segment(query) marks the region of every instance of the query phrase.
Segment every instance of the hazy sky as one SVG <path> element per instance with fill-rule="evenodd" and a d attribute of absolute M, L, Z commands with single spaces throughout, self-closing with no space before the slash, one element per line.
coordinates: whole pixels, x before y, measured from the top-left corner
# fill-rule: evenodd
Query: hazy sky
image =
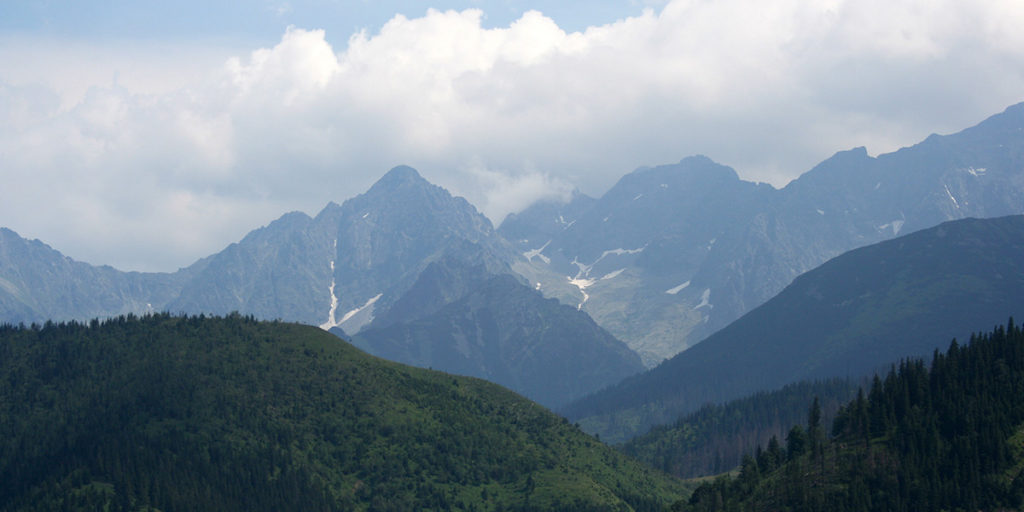
<path fill-rule="evenodd" d="M 671 163 L 697 153 L 734 167 L 743 178 L 781 186 L 836 151 L 864 145 L 872 155 L 915 143 L 930 134 L 955 132 L 1024 99 L 1024 6 L 1020 0 L 611 0 L 578 2 L 495 0 L 434 2 L 350 0 L 266 1 L 2 1 L 0 13 L 0 225 L 42 240 L 73 258 L 128 270 L 173 270 L 210 254 L 292 209 L 314 214 L 330 200 L 340 202 L 364 190 L 393 165 L 410 164 L 432 181 L 466 197 L 495 222 L 539 197 L 562 197 L 574 187 L 596 196 L 637 166 Z"/>

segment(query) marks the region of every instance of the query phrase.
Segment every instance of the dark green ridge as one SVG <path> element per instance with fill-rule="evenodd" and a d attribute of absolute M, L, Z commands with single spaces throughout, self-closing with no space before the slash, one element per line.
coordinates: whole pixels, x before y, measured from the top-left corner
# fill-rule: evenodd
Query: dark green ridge
<path fill-rule="evenodd" d="M 883 379 L 876 376 L 868 391 L 862 391 L 838 413 L 828 437 L 817 401 L 810 405 L 807 424 L 792 427 L 783 443 L 775 442 L 766 449 L 746 456 L 737 478 L 721 477 L 698 488 L 689 500 L 677 503 L 674 509 L 687 511 L 776 510 L 801 511 L 877 511 L 1020 510 L 1024 503 L 1024 332 L 1011 320 L 1006 327 L 997 327 L 988 333 L 972 336 L 968 345 L 962 347 L 954 340 L 946 353 L 935 352 L 928 367 L 922 359 L 902 361 Z"/>
<path fill-rule="evenodd" d="M 830 421 L 841 406 L 857 395 L 858 383 L 847 379 L 831 379 L 823 381 L 794 383 L 772 392 L 762 392 L 723 404 L 709 404 L 694 412 L 682 417 L 674 423 L 658 426 L 647 433 L 631 440 L 620 447 L 623 452 L 643 462 L 681 478 L 693 478 L 724 473 L 739 468 L 743 456 L 753 452 L 757 446 L 767 446 L 771 437 L 783 438 L 789 428 L 805 419 L 808 405 L 817 397 L 820 401 L 825 421 Z"/>
<path fill-rule="evenodd" d="M 902 357 L 926 357 L 955 337 L 965 339 L 976 325 L 993 325 L 1021 312 L 1024 300 L 1024 216 L 1017 215 L 990 219 L 961 219 L 845 253 L 800 276 L 775 297 L 693 347 L 653 369 L 568 405 L 561 412 L 609 442 L 625 441 L 655 425 L 668 423 L 708 403 L 720 403 L 799 381 L 840 377 L 859 378 L 884 369 Z"/>
<path fill-rule="evenodd" d="M 155 316 L 26 327 L 0 326 L 0 510 L 248 510 L 658 510 L 688 494 L 685 484 L 627 458 L 540 406 L 492 383 L 388 362 L 366 354 L 318 328 L 231 315 L 224 318 Z"/>

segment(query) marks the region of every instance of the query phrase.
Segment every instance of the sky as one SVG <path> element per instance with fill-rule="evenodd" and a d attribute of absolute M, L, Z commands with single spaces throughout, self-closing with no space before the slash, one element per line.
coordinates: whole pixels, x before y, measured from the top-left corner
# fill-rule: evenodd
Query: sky
<path fill-rule="evenodd" d="M 697 153 L 734 168 L 742 178 L 780 187 L 838 151 L 864 145 L 872 156 L 917 143 L 932 133 L 955 133 L 1024 99 L 1024 3 L 1017 0 L 633 0 L 560 1 L 496 0 L 415 2 L 355 0 L 231 1 L 5 1 L 0 3 L 0 226 L 46 243 L 74 259 L 128 270 L 172 271 L 218 251 L 291 210 L 314 215 L 330 201 L 339 203 L 364 191 L 391 167 L 410 164 L 430 181 L 468 199 L 495 223 L 539 199 L 566 199 L 574 188 L 596 197 L 637 167 L 673 163 Z"/>

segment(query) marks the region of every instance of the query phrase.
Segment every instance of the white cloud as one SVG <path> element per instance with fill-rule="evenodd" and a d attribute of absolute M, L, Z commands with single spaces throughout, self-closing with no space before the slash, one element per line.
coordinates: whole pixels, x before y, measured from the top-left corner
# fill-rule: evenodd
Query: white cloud
<path fill-rule="evenodd" d="M 430 11 L 418 18 L 394 17 L 377 33 L 356 32 L 343 49 L 330 46 L 323 31 L 292 27 L 271 47 L 241 52 L 225 48 L 149 43 L 130 46 L 41 39 L 0 39 L 0 154 L 6 186 L 0 190 L 0 223 L 49 242 L 73 256 L 126 268 L 171 269 L 213 252 L 287 210 L 314 212 L 329 200 L 340 201 L 362 191 L 391 166 L 409 163 L 435 182 L 465 196 L 496 222 L 536 197 L 559 197 L 575 186 L 596 195 L 636 166 L 667 163 L 698 152 L 735 167 L 743 177 L 782 184 L 835 151 L 864 144 L 875 154 L 913 143 L 932 133 L 961 129 L 1023 98 L 1024 8 L 1017 1 L 833 0 L 822 1 L 678 0 L 644 4 L 665 7 L 581 32 L 566 32 L 540 12 L 529 12 L 507 27 L 484 29 L 482 10 Z"/>
<path fill-rule="evenodd" d="M 572 198 L 574 186 L 565 180 L 534 169 L 527 169 L 520 171 L 513 171 L 488 169 L 479 161 L 471 164 L 463 169 L 465 179 L 458 180 L 449 186 L 452 193 L 461 196 L 478 198 L 474 205 L 485 215 L 494 220 L 495 224 L 499 224 L 508 213 L 520 211 L 537 200 L 556 200 L 566 202 Z"/>
<path fill-rule="evenodd" d="M 282 107 L 289 108 L 305 105 L 317 100 L 339 70 L 337 58 L 329 45 L 325 42 L 323 30 L 308 31 L 289 27 L 279 43 L 273 49 L 262 49 L 253 51 L 245 64 L 237 57 L 229 59 L 225 65 L 232 87 L 231 102 L 269 108 Z"/>

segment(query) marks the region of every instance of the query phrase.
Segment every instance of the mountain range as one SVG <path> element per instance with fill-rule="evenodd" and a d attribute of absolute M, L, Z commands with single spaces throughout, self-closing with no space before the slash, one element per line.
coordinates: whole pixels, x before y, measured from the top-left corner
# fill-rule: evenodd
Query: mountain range
<path fill-rule="evenodd" d="M 1024 104 L 1015 105 L 967 130 L 948 136 L 932 135 L 919 144 L 873 158 L 862 147 L 838 153 L 780 189 L 741 180 L 734 170 L 704 157 L 689 157 L 674 165 L 639 169 L 625 176 L 598 200 L 577 198 L 560 209 L 541 203 L 510 217 L 498 228 L 525 256 L 514 267 L 547 295 L 579 307 L 653 365 L 699 342 L 777 294 L 797 276 L 846 251 L 951 220 L 972 217 L 992 217 L 1024 213 Z"/>
<path fill-rule="evenodd" d="M 7 229 L 0 234 L 0 319 L 12 323 L 77 320 L 121 314 L 166 311 L 223 315 L 235 311 L 267 319 L 280 319 L 317 325 L 345 336 L 374 328 L 358 338 L 362 348 L 413 364 L 493 379 L 553 408 L 644 369 L 637 355 L 582 313 L 544 298 L 511 270 L 515 252 L 471 204 L 426 181 L 410 167 L 395 167 L 364 193 L 340 204 L 330 203 L 315 218 L 296 211 L 246 235 L 241 241 L 176 273 L 126 273 L 73 261 L 38 241 L 26 241 Z M 413 347 L 395 348 L 397 329 L 411 322 L 432 323 L 431 335 L 448 348 L 426 351 Z M 445 316 L 457 313 L 460 306 L 504 320 L 475 326 L 463 320 L 454 331 Z M 500 292 L 501 310 L 493 303 L 481 303 L 479 292 Z M 456 359 L 469 345 L 484 349 L 473 357 Z M 579 353 L 586 357 L 564 357 L 555 365 L 546 357 Z M 487 347 L 499 335 L 501 346 Z"/>
<path fill-rule="evenodd" d="M 627 439 L 655 425 L 666 423 L 709 402 L 718 403 L 803 380 L 839 377 L 858 378 L 884 369 L 902 357 L 922 357 L 948 345 L 951 338 L 968 339 L 974 326 L 1000 324 L 1024 310 L 1024 215 L 988 219 L 967 219 L 954 221 L 845 253 L 798 277 L 779 294 L 694 347 L 652 369 L 578 401 L 562 410 L 568 417 L 610 441 Z"/>
<path fill-rule="evenodd" d="M 554 408 L 631 374 L 655 365 L 706 338 L 776 295 L 798 275 L 844 252 L 953 219 L 1024 213 L 1024 104 L 1018 104 L 959 134 L 931 137 L 912 147 L 873 158 L 863 148 L 837 153 L 782 189 L 742 180 L 734 170 L 701 156 L 629 173 L 599 199 L 576 193 L 568 203 L 541 202 L 507 218 L 497 229 L 469 203 L 424 180 L 413 168 L 393 168 L 366 192 L 339 204 L 331 203 L 314 216 L 293 211 L 212 255 L 174 273 L 124 272 L 74 261 L 38 241 L 25 240 L 9 229 L 0 230 L 0 322 L 23 323 L 70 320 L 159 311 L 218 314 L 236 311 L 262 318 L 301 322 L 334 331 L 366 349 L 414 364 L 494 379 Z"/>

